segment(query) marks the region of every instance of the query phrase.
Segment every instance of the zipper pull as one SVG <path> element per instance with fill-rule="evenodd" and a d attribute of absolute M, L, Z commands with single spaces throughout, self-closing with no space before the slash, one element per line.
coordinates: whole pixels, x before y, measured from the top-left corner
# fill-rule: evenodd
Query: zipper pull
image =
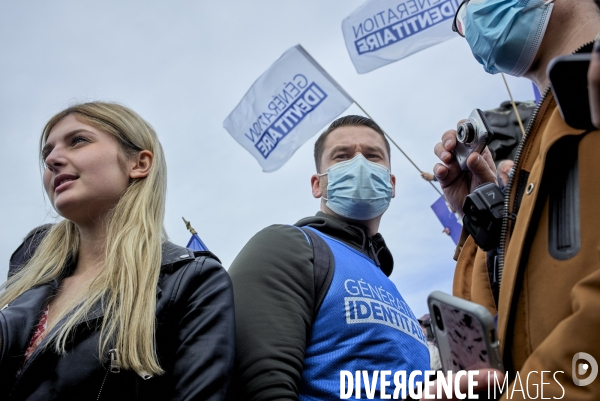
<path fill-rule="evenodd" d="M 112 349 L 108 351 L 108 352 L 110 359 L 110 366 L 109 371 L 112 373 L 120 373 L 120 365 L 118 361 L 117 353 L 117 349 Z"/>
<path fill-rule="evenodd" d="M 378 259 L 377 254 L 375 251 L 375 249 L 371 238 L 368 238 L 368 241 L 370 252 L 372 256 L 373 261 L 375 262 L 376 266 L 381 267 Z"/>
<path fill-rule="evenodd" d="M 137 374 L 144 380 L 148 380 L 152 378 L 153 376 L 154 375 L 147 373 L 149 372 L 142 371 Z"/>

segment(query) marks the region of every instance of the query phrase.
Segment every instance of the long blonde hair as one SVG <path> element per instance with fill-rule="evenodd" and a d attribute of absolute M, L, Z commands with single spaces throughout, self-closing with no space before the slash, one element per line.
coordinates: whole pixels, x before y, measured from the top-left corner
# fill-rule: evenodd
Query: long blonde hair
<path fill-rule="evenodd" d="M 135 112 L 118 104 L 102 102 L 90 102 L 70 107 L 51 118 L 44 128 L 40 141 L 40 153 L 50 132 L 56 124 L 68 115 L 74 115 L 79 121 L 116 136 L 125 154 L 134 154 L 142 150 L 148 150 L 153 153 L 153 161 L 148 177 L 133 180 L 110 215 L 104 252 L 104 265 L 99 274 L 90 284 L 89 292 L 79 306 L 67 316 L 66 321 L 57 331 L 51 342 L 59 353 L 65 353 L 66 346 L 76 325 L 86 318 L 96 303 L 101 302 L 104 314 L 100 335 L 99 352 L 102 357 L 109 348 L 116 348 L 121 366 L 141 374 L 162 374 L 156 351 L 155 328 L 156 289 L 160 271 L 162 242 L 166 237 L 163 226 L 166 192 L 166 165 L 161 145 L 152 127 Z M 8 304 L 28 289 L 65 276 L 69 259 L 77 260 L 79 245 L 79 230 L 73 222 L 63 219 L 53 227 L 37 249 L 31 260 L 13 277 L 3 285 L 4 290 L 0 295 L 0 305 Z"/>

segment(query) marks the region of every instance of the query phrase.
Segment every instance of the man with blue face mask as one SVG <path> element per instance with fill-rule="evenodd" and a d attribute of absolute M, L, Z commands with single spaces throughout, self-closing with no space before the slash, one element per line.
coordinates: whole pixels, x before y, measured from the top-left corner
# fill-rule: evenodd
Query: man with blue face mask
<path fill-rule="evenodd" d="M 592 51 L 592 40 L 600 31 L 600 0 L 468 0 L 461 3 L 452 28 L 466 38 L 476 60 L 490 73 L 502 72 L 531 79 L 544 94 L 516 154 L 513 169 L 506 185 L 502 230 L 498 237 L 498 248 L 487 255 L 465 231 L 455 253 L 457 260 L 453 289 L 455 295 L 485 305 L 498 319 L 498 335 L 508 383 L 502 399 L 521 399 L 548 398 L 575 400 L 600 399 L 600 378 L 596 378 L 600 359 L 600 343 L 597 339 L 600 328 L 600 183 L 600 132 L 579 130 L 568 126 L 562 118 L 549 87 L 546 71 L 551 59 L 560 55 Z M 468 156 L 466 170 L 462 171 L 453 154 L 456 146 L 456 130 L 448 130 L 434 149 L 441 162 L 433 168 L 451 206 L 461 211 L 466 196 L 483 183 L 496 182 L 496 172 L 489 151 Z M 487 377 L 480 375 L 480 385 L 486 390 Z"/>
<path fill-rule="evenodd" d="M 237 256 L 229 270 L 234 287 L 237 349 L 233 400 L 317 400 L 340 399 L 340 382 L 345 383 L 344 392 L 354 392 L 350 399 L 355 399 L 357 387 L 364 398 L 367 394 L 361 371 L 367 372 L 371 386 L 375 385 L 379 397 L 382 380 L 387 382 L 385 392 L 391 396 L 395 390 L 393 374 L 400 371 L 405 372 L 407 382 L 411 372 L 428 370 L 430 362 L 426 339 L 415 316 L 388 276 L 393 272 L 393 258 L 378 230 L 381 219 L 395 193 L 395 178 L 390 171 L 390 147 L 380 127 L 367 117 L 347 116 L 334 121 L 316 141 L 314 154 L 317 173 L 311 177 L 312 195 L 320 200 L 320 211 L 314 216 L 303 219 L 294 225 L 276 225 L 268 227 L 256 234 Z M 390 371 L 385 378 L 373 377 L 374 371 Z M 351 373 L 353 382 L 341 374 L 343 370 Z M 355 377 L 358 370 L 360 382 Z"/>

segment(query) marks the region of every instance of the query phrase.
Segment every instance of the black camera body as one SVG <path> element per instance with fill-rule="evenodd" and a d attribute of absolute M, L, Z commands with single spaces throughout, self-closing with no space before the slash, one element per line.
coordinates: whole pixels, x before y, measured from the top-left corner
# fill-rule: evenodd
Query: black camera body
<path fill-rule="evenodd" d="M 497 248 L 499 244 L 503 218 L 504 206 L 504 194 L 496 184 L 492 183 L 487 183 L 479 186 L 470 194 L 467 196 L 463 205 L 463 226 L 473 238 L 476 244 L 486 252 Z"/>
<path fill-rule="evenodd" d="M 474 109 L 467 120 L 458 126 L 457 131 L 457 142 L 454 153 L 457 160 L 462 170 L 468 169 L 466 163 L 469 155 L 474 152 L 481 153 L 487 144 L 491 139 L 493 135 L 489 124 L 483 112 L 479 109 Z"/>

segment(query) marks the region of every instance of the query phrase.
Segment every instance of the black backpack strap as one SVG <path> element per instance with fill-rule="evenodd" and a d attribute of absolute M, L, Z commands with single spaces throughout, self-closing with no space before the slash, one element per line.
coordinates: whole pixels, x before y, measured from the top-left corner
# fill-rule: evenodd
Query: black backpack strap
<path fill-rule="evenodd" d="M 333 254 L 327 243 L 316 233 L 312 229 L 305 227 L 299 227 L 299 229 L 303 231 L 308 238 L 313 248 L 313 254 L 314 292 L 315 296 L 313 312 L 313 319 L 315 318 L 328 291 L 332 280 L 335 267 Z"/>

